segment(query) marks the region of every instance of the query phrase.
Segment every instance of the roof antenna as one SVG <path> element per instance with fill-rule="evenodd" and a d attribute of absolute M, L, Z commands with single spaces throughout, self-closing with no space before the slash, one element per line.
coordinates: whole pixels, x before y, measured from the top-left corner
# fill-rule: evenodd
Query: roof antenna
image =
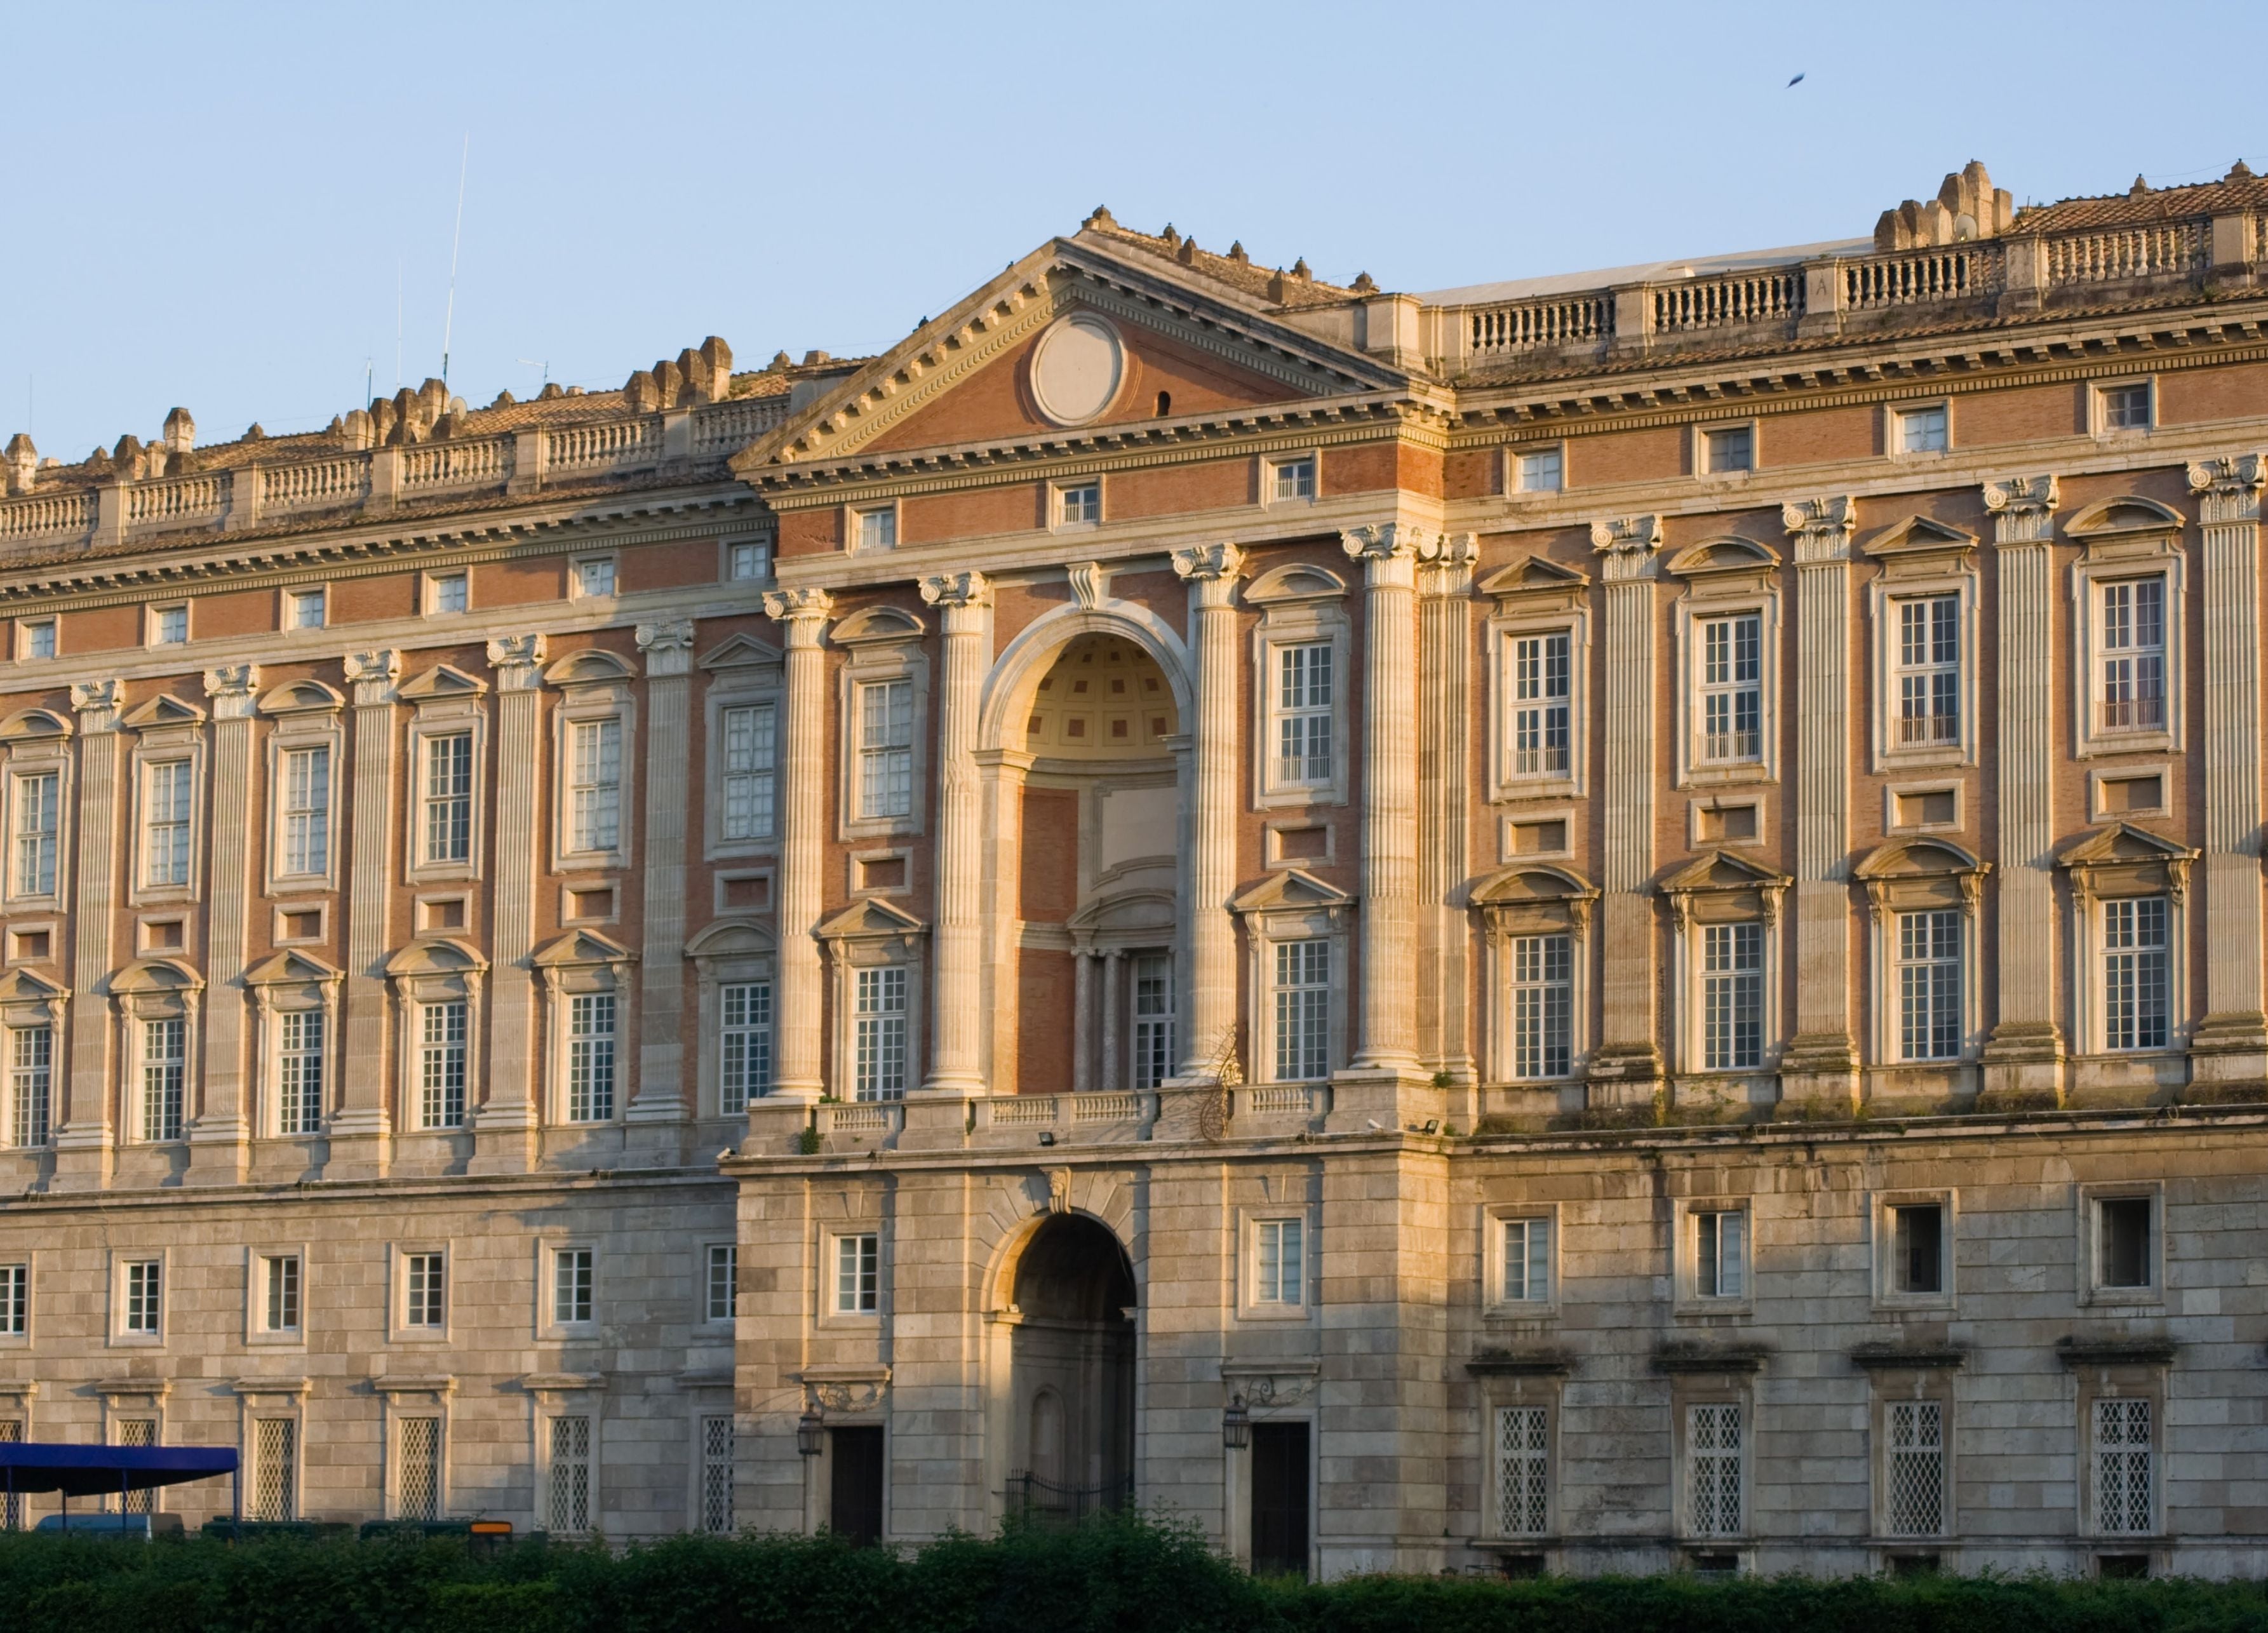
<path fill-rule="evenodd" d="M 396 364 L 396 386 L 398 394 L 402 386 L 402 260 L 398 254 L 397 260 Z"/>
<path fill-rule="evenodd" d="M 460 160 L 460 178 L 453 240 L 452 263 L 447 301 L 445 315 L 445 331 L 440 377 L 445 388 L 448 379 L 453 313 L 453 295 L 458 267 L 458 254 L 461 239 L 461 222 L 469 153 L 469 135 L 468 131 Z"/>

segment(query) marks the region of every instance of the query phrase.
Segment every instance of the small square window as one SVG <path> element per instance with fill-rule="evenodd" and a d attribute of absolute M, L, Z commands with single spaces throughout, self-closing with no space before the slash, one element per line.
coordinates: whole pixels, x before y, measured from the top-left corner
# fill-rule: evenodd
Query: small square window
<path fill-rule="evenodd" d="M 1562 490 L 1564 484 L 1564 455 L 1559 447 L 1518 453 L 1515 464 L 1516 489 L 1523 492 L 1554 492 Z"/>
<path fill-rule="evenodd" d="M 2154 422 L 2152 386 L 2146 382 L 2099 387 L 2102 428 L 2107 431 L 2150 430 Z"/>
<path fill-rule="evenodd" d="M 1889 1210 L 1892 1239 L 1889 1284 L 1893 1291 L 1902 1295 L 1935 1295 L 1944 1291 L 1944 1208 L 1935 1203 L 1896 1206 Z"/>
<path fill-rule="evenodd" d="M 575 563 L 576 595 L 582 599 L 600 599 L 611 597 L 616 593 L 616 563 L 613 556 L 590 558 Z"/>
<path fill-rule="evenodd" d="M 2153 1202 L 2150 1197 L 2105 1198 L 2097 1203 L 2098 1284 L 2106 1289 L 2146 1290 L 2154 1284 L 2152 1254 Z"/>
<path fill-rule="evenodd" d="M 766 577 L 768 552 L 763 545 L 756 543 L 733 543 L 727 549 L 727 575 L 729 579 L 738 582 L 760 581 Z"/>
<path fill-rule="evenodd" d="M 325 626 L 327 593 L 321 589 L 290 592 L 287 606 L 288 627 L 295 629 L 319 629 Z"/>
<path fill-rule="evenodd" d="M 1058 522 L 1064 526 L 1097 525 L 1101 520 L 1101 492 L 1100 482 L 1088 482 L 1064 487 L 1058 490 Z"/>
<path fill-rule="evenodd" d="M 463 614 L 469 607 L 468 575 L 459 572 L 436 575 L 431 579 L 431 611 L 437 614 Z"/>
<path fill-rule="evenodd" d="M 1746 472 L 1754 468 L 1754 429 L 1746 425 L 1708 430 L 1704 437 L 1705 470 L 1710 474 Z"/>
<path fill-rule="evenodd" d="M 151 640 L 151 644 L 174 644 L 186 643 L 188 638 L 188 609 L 185 604 L 153 608 L 152 613 Z"/>
<path fill-rule="evenodd" d="M 1897 451 L 1904 455 L 1946 452 L 1949 446 L 1949 411 L 1941 404 L 1899 411 L 1896 416 Z"/>
<path fill-rule="evenodd" d="M 880 507 L 855 512 L 854 548 L 860 553 L 894 549 L 897 541 L 897 518 L 895 507 Z"/>
<path fill-rule="evenodd" d="M 1310 500 L 1317 497 L 1316 462 L 1312 456 L 1276 462 L 1272 467 L 1271 498 L 1279 501 Z"/>
<path fill-rule="evenodd" d="M 836 1238 L 836 1313 L 844 1314 L 866 1314 L 879 1312 L 879 1234 L 861 1233 Z"/>
<path fill-rule="evenodd" d="M 54 659 L 57 653 L 57 626 L 54 620 L 25 621 L 19 626 L 22 635 L 22 657 L 27 660 Z"/>

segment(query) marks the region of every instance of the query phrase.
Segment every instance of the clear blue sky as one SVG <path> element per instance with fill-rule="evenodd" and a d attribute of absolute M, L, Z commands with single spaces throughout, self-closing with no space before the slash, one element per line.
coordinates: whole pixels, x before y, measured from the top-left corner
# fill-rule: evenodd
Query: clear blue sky
<path fill-rule="evenodd" d="M 752 367 L 779 349 L 875 350 L 1101 202 L 1130 225 L 1174 224 L 1211 248 L 1241 238 L 1256 260 L 1411 290 L 1867 233 L 1878 214 L 1976 157 L 2021 202 L 2219 176 L 2238 155 L 2268 173 L 2257 5 L 1558 4 L 1532 7 L 1197 4 L 1035 8 L 609 4 L 275 6 L 17 4 L 0 6 L 7 57 L 0 129 L 9 179 L 0 255 L 0 438 L 28 425 L 44 453 L 74 460 L 188 405 L 205 441 L 316 427 L 394 383 L 398 267 L 403 379 L 438 371 L 460 152 L 470 137 L 451 385 L 475 403 L 551 378 L 598 388 L 716 332 Z"/>

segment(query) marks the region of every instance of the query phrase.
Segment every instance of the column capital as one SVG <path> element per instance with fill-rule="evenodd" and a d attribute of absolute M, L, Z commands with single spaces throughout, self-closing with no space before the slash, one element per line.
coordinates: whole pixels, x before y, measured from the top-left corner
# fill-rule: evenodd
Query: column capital
<path fill-rule="evenodd" d="M 2201 521 L 2209 524 L 2242 523 L 2259 520 L 2261 489 L 2268 478 L 2268 461 L 2257 451 L 2207 458 L 2189 463 L 2186 474 L 2190 489 L 2200 497 Z"/>
<path fill-rule="evenodd" d="M 1848 561 L 1850 542 L 1856 523 L 1855 501 L 1849 494 L 1813 497 L 1785 503 L 1780 510 L 1783 529 L 1793 538 L 1798 566 Z"/>
<path fill-rule="evenodd" d="M 1418 548 L 1418 570 L 1421 592 L 1431 596 L 1462 596 L 1469 590 L 1473 568 L 1477 557 L 1477 537 L 1470 533 L 1429 533 Z"/>
<path fill-rule="evenodd" d="M 770 618 L 786 626 L 789 647 L 816 647 L 821 642 L 823 623 L 833 613 L 833 598 L 825 589 L 816 586 L 803 586 L 765 592 L 762 600 L 763 610 Z"/>
<path fill-rule="evenodd" d="M 125 695 L 123 680 L 114 677 L 73 683 L 70 688 L 71 706 L 81 717 L 81 732 L 107 732 L 115 729 L 119 712 L 122 708 Z"/>
<path fill-rule="evenodd" d="M 1222 541 L 1202 546 L 1186 547 L 1174 551 L 1170 561 L 1178 577 L 1197 585 L 1201 606 L 1226 606 L 1233 585 L 1243 571 L 1244 554 L 1233 542 Z"/>
<path fill-rule="evenodd" d="M 1593 520 L 1589 528 L 1594 551 L 1604 557 L 1603 574 L 1609 583 L 1640 580 L 1653 576 L 1655 553 L 1664 542 L 1660 517 L 1649 513 Z"/>
<path fill-rule="evenodd" d="M 696 626 L 690 619 L 637 624 L 635 640 L 645 657 L 646 674 L 652 679 L 681 676 L 689 672 Z"/>
<path fill-rule="evenodd" d="M 918 590 L 924 602 L 939 608 L 946 634 L 975 633 L 982 629 L 982 612 L 992 603 L 992 588 L 983 574 L 974 570 L 926 577 L 920 581 Z"/>
<path fill-rule="evenodd" d="M 1412 584 L 1415 562 L 1430 550 L 1439 549 L 1440 532 L 1401 523 L 1384 523 L 1341 530 L 1341 548 L 1349 559 L 1364 563 L 1366 585 L 1409 587 Z"/>
<path fill-rule="evenodd" d="M 540 684 L 540 667 L 545 658 L 547 647 L 546 637 L 540 632 L 492 637 L 486 643 L 486 656 L 490 665 L 498 672 L 499 691 L 533 690 Z"/>
<path fill-rule="evenodd" d="M 2053 513 L 2059 501 L 2059 480 L 2052 473 L 1986 482 L 1982 490 L 1986 508 L 1995 519 L 1997 545 L 2046 543 L 2051 535 Z"/>
<path fill-rule="evenodd" d="M 400 673 L 401 658 L 399 651 L 389 648 L 346 654 L 343 662 L 345 678 L 354 685 L 354 702 L 358 708 L 389 704 L 394 700 L 394 685 Z"/>
<path fill-rule="evenodd" d="M 216 720 L 248 718 L 254 713 L 255 703 L 254 695 L 259 683 L 259 669 L 253 664 L 219 666 L 204 673 L 203 686 L 212 702 Z"/>

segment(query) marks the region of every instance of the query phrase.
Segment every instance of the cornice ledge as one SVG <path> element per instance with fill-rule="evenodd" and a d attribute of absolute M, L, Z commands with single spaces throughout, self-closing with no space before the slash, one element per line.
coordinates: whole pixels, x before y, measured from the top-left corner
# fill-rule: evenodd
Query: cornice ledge
<path fill-rule="evenodd" d="M 1668 1341 L 1658 1346 L 1649 1358 L 1653 1372 L 1668 1374 L 1720 1373 L 1754 1373 L 1763 1369 L 1771 1351 L 1760 1343 L 1712 1344 L 1697 1341 Z"/>
<path fill-rule="evenodd" d="M 1867 1371 L 1911 1369 L 1954 1369 L 1964 1365 L 1966 1350 L 1954 1345 L 1909 1344 L 1888 1341 L 1859 1343 L 1849 1352 L 1853 1366 Z"/>
<path fill-rule="evenodd" d="M 1535 1347 L 1520 1349 L 1492 1349 L 1478 1351 L 1464 1364 L 1467 1372 L 1475 1376 L 1570 1375 L 1579 1365 L 1578 1358 L 1572 1350 L 1560 1347 Z"/>
<path fill-rule="evenodd" d="M 2067 1368 L 2095 1365 L 2166 1365 L 2172 1361 L 2179 1347 L 2175 1340 L 2161 1337 L 2074 1334 L 2058 1340 L 2055 1348 L 2058 1360 Z"/>

